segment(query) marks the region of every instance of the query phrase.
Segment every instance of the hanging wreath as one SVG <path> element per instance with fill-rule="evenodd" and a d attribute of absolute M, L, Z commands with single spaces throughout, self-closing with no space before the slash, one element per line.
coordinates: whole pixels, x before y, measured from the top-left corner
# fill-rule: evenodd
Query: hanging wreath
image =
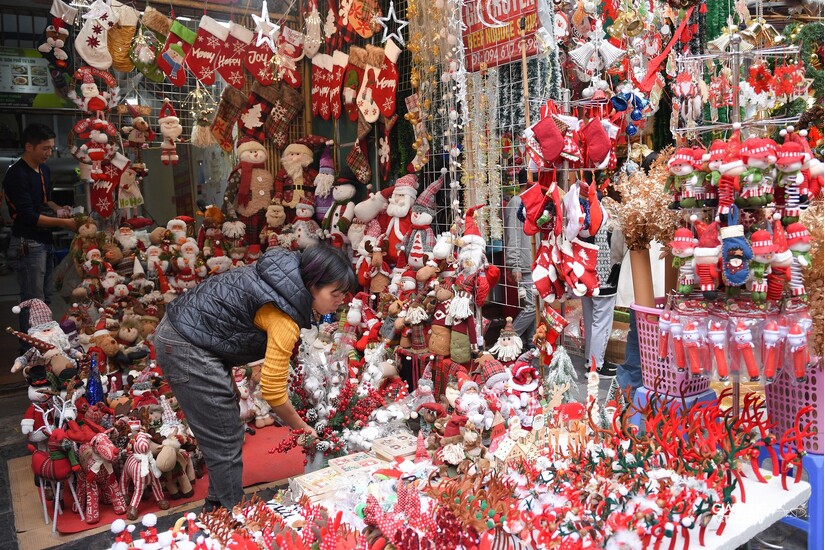
<path fill-rule="evenodd" d="M 77 90 L 71 90 L 68 95 L 78 108 L 90 115 L 103 118 L 107 112 L 117 104 L 119 99 L 119 89 L 115 77 L 107 71 L 87 66 L 83 66 L 74 72 L 73 78 L 80 83 L 81 98 L 77 96 Z M 101 92 L 98 83 L 106 84 L 107 90 Z"/>

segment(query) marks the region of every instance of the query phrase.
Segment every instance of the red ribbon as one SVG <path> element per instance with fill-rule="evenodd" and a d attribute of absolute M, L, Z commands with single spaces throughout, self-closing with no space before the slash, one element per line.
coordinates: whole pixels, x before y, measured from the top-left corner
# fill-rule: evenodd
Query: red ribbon
<path fill-rule="evenodd" d="M 695 6 L 691 6 L 686 13 L 678 29 L 673 34 L 671 40 L 665 48 L 664 51 L 650 62 L 648 71 L 645 77 L 638 87 L 642 92 L 649 93 L 653 86 L 662 63 L 667 57 L 674 46 L 681 36 L 691 16 Z"/>

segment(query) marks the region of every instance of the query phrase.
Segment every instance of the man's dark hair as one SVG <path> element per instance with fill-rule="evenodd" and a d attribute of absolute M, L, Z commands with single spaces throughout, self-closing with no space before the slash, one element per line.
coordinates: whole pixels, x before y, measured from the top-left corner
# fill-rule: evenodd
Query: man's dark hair
<path fill-rule="evenodd" d="M 36 146 L 45 141 L 55 138 L 55 133 L 51 128 L 43 124 L 37 123 L 33 123 L 26 127 L 22 135 L 22 141 L 23 145 L 30 144 Z"/>
<path fill-rule="evenodd" d="M 302 280 L 308 289 L 314 287 L 318 289 L 330 285 L 336 285 L 336 290 L 344 292 L 354 292 L 357 287 L 357 279 L 350 260 L 342 250 L 323 243 L 319 243 L 308 248 L 302 252 L 300 267 Z"/>

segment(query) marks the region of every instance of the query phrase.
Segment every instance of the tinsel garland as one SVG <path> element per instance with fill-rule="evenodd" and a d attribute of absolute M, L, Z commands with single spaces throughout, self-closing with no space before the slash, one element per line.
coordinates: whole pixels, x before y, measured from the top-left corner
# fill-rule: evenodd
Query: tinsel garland
<path fill-rule="evenodd" d="M 809 231 L 811 238 L 811 248 L 810 252 L 812 260 L 811 268 L 804 271 L 804 282 L 808 298 L 809 308 L 813 322 L 813 338 L 811 353 L 818 356 L 823 356 L 823 331 L 825 331 L 825 323 L 823 323 L 823 307 L 825 307 L 825 297 L 823 293 L 823 280 L 825 280 L 825 253 L 822 248 L 825 237 L 823 230 L 823 220 L 825 216 L 825 209 L 821 198 L 811 204 L 807 209 L 802 211 L 800 221 Z"/>
<path fill-rule="evenodd" d="M 561 65 L 559 54 L 560 43 L 555 36 L 555 26 L 552 26 L 548 31 L 553 41 L 546 57 L 549 66 L 547 88 L 547 97 L 556 101 L 561 101 L 563 85 L 562 77 L 563 71 Z M 549 18 L 553 22 L 556 13 L 554 1 L 547 1 Z"/>
<path fill-rule="evenodd" d="M 706 27 L 706 39 L 710 41 L 720 36 L 724 27 L 727 25 L 727 20 L 731 13 L 732 4 L 726 0 L 708 0 L 706 4 L 708 11 L 705 15 Z"/>
<path fill-rule="evenodd" d="M 500 241 L 503 237 L 503 223 L 501 217 L 502 198 L 501 179 L 501 165 L 500 128 L 496 126 L 497 116 L 488 116 L 488 126 L 486 130 L 487 140 L 486 169 L 487 193 L 487 217 L 490 239 Z M 497 76 L 497 71 L 493 69 L 485 80 L 485 95 L 488 99 L 489 113 L 497 113 L 499 108 L 498 95 L 496 88 Z"/>
<path fill-rule="evenodd" d="M 825 27 L 822 22 L 811 22 L 813 23 L 788 25 L 783 32 L 784 36 L 793 44 L 800 45 L 800 59 L 806 68 L 806 77 L 813 79 L 812 86 L 817 103 L 821 104 L 823 100 L 823 65 L 824 61 L 818 58 L 815 63 L 812 57 L 816 55 L 815 49 L 821 46 Z"/>

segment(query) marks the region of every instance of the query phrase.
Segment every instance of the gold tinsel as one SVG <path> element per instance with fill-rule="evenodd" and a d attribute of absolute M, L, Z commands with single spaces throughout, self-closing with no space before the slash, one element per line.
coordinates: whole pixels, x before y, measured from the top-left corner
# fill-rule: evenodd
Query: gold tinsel
<path fill-rule="evenodd" d="M 667 166 L 667 162 L 673 152 L 673 147 L 663 149 L 646 174 L 640 169 L 629 176 L 623 172 L 616 178 L 615 187 L 621 197 L 621 201 L 610 206 L 615 209 L 629 250 L 644 250 L 649 248 L 652 240 L 665 244 L 672 240 L 679 217 L 678 213 L 667 208 L 673 198 L 664 189 L 669 174 Z"/>
<path fill-rule="evenodd" d="M 825 252 L 823 248 L 823 239 L 825 239 L 825 232 L 823 228 L 823 216 L 825 216 L 825 210 L 823 199 L 818 199 L 810 205 L 808 209 L 802 211 L 800 222 L 804 224 L 811 236 L 811 247 L 812 267 L 804 272 L 804 282 L 809 302 L 809 309 L 813 322 L 813 344 L 811 350 L 812 355 L 823 356 L 823 332 L 825 328 L 825 323 L 823 317 L 823 307 L 825 307 L 825 297 L 823 293 L 823 280 L 825 276 Z"/>

